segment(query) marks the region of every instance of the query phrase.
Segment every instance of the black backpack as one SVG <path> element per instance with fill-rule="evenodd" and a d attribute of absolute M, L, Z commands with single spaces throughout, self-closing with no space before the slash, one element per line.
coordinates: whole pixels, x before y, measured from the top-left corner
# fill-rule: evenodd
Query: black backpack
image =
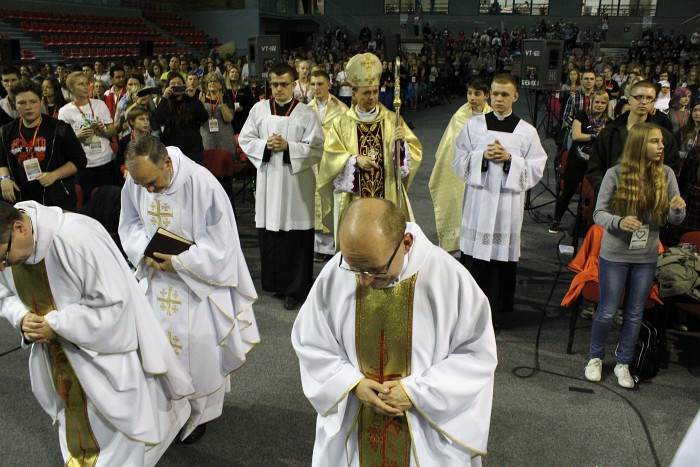
<path fill-rule="evenodd" d="M 636 383 L 645 380 L 651 379 L 658 374 L 660 367 L 660 356 L 658 342 L 658 335 L 657 330 L 652 324 L 644 319 L 641 324 L 639 335 L 635 348 L 634 356 L 630 364 L 630 371 Z"/>

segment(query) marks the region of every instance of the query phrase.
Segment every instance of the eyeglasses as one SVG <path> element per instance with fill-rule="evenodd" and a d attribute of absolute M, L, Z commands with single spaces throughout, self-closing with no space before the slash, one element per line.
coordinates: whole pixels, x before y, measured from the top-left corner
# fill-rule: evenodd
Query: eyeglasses
<path fill-rule="evenodd" d="M 271 82 L 270 85 L 271 88 L 281 87 L 282 88 L 286 88 L 292 83 L 286 82 Z"/>
<path fill-rule="evenodd" d="M 643 103 L 652 102 L 655 100 L 655 97 L 640 95 L 633 95 L 629 96 L 631 97 L 638 101 Z"/>
<path fill-rule="evenodd" d="M 6 267 L 9 266 L 10 261 L 9 260 L 13 235 L 13 231 L 11 230 L 9 239 L 7 245 L 7 249 L 6 254 L 4 260 L 0 262 L 0 266 Z"/>
<path fill-rule="evenodd" d="M 342 253 L 340 257 L 339 267 L 344 270 L 348 271 L 356 275 L 358 275 L 373 279 L 385 279 L 390 277 L 388 273 L 390 267 L 399 249 L 403 242 L 404 236 L 402 236 L 400 240 L 392 254 L 388 262 L 384 268 L 382 268 L 382 272 L 375 273 L 366 271 L 362 271 L 355 269 L 350 268 L 347 264 L 343 264 L 343 258 Z"/>

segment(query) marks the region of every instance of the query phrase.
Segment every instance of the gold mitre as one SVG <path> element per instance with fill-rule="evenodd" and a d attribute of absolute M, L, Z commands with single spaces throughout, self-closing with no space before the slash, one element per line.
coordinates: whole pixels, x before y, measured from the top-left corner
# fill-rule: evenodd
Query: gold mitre
<path fill-rule="evenodd" d="M 381 62 L 377 56 L 371 53 L 356 54 L 349 60 L 345 70 L 349 81 L 352 87 L 379 86 L 382 72 L 382 66 Z"/>

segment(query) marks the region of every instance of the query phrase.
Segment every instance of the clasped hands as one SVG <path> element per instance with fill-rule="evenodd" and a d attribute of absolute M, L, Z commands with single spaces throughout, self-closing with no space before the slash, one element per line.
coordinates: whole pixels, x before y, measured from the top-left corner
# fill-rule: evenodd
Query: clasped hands
<path fill-rule="evenodd" d="M 170 272 L 176 272 L 172 264 L 172 258 L 174 255 L 165 254 L 154 252 L 154 256 L 159 259 L 161 259 L 164 261 L 157 261 L 147 256 L 145 259 L 146 266 L 154 269 L 159 271 Z"/>
<path fill-rule="evenodd" d="M 367 171 L 373 169 L 379 170 L 379 166 L 376 161 L 376 158 L 372 158 L 368 156 L 361 155 L 356 157 L 358 167 L 362 170 Z M 395 129 L 394 141 L 405 141 L 405 131 L 404 127 L 400 126 Z"/>
<path fill-rule="evenodd" d="M 496 139 L 493 143 L 489 144 L 483 153 L 483 158 L 493 162 L 505 162 L 511 160 L 511 155 L 500 142 Z"/>
<path fill-rule="evenodd" d="M 354 393 L 363 404 L 371 408 L 376 412 L 386 416 L 395 417 L 403 416 L 405 412 L 413 407 L 411 402 L 399 381 L 387 381 L 382 383 L 366 378 L 360 381 L 354 389 Z"/>
<path fill-rule="evenodd" d="M 56 338 L 56 334 L 46 321 L 44 317 L 31 312 L 29 312 L 22 318 L 21 328 L 24 339 L 29 342 L 46 343 Z"/>
<path fill-rule="evenodd" d="M 266 147 L 270 150 L 274 152 L 281 152 L 287 150 L 289 146 L 286 140 L 279 135 L 273 133 L 267 140 Z"/>

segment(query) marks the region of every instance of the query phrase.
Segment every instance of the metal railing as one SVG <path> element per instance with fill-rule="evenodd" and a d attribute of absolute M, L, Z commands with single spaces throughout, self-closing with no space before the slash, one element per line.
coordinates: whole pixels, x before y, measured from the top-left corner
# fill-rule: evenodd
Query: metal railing
<path fill-rule="evenodd" d="M 495 15 L 499 14 L 516 15 L 531 15 L 536 16 L 541 15 L 546 16 L 548 13 L 549 2 L 532 3 L 523 1 L 508 1 L 500 2 L 497 4 L 488 0 L 482 0 L 479 7 L 479 14 L 488 14 Z"/>
<path fill-rule="evenodd" d="M 447 14 L 449 9 L 449 0 L 385 0 L 385 14 L 415 13 L 418 14 Z"/>

